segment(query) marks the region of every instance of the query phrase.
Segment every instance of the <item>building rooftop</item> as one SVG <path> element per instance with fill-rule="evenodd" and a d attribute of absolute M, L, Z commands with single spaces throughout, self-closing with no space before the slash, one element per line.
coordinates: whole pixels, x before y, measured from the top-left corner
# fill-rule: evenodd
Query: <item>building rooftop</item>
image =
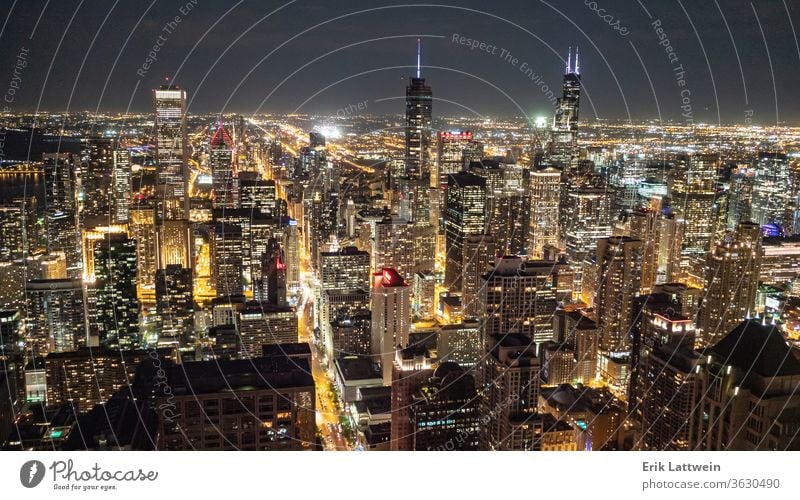
<path fill-rule="evenodd" d="M 785 376 L 800 375 L 800 363 L 793 351 L 775 325 L 763 325 L 759 320 L 746 320 L 739 325 L 725 337 L 712 347 L 711 351 L 727 364 L 731 364 L 744 371 L 751 371 L 763 377 Z"/>

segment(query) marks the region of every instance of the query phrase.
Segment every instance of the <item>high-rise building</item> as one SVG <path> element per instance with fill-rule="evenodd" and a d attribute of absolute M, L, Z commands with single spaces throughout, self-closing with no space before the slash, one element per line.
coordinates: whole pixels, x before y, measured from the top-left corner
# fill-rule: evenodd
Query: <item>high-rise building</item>
<path fill-rule="evenodd" d="M 550 155 L 551 161 L 557 164 L 569 166 L 576 156 L 577 137 L 578 129 L 581 82 L 578 50 L 576 48 L 574 67 L 572 67 L 572 55 L 570 47 L 570 52 L 567 62 L 562 87 L 562 96 L 557 99 L 556 108 L 552 130 L 552 151 Z"/>
<path fill-rule="evenodd" d="M 266 215 L 273 217 L 280 217 L 286 215 L 285 213 L 280 213 L 278 209 L 280 203 L 277 198 L 276 189 L 276 185 L 274 180 L 264 180 L 257 174 L 249 172 L 240 172 L 238 177 L 239 191 L 239 198 L 240 204 L 243 209 L 257 210 Z"/>
<path fill-rule="evenodd" d="M 130 209 L 132 192 L 131 177 L 131 157 L 130 152 L 126 149 L 115 148 L 113 152 L 113 161 L 112 188 L 113 196 L 111 202 L 113 216 L 111 222 L 113 224 L 127 224 L 130 220 Z"/>
<path fill-rule="evenodd" d="M 700 341 L 703 346 L 713 345 L 742 321 L 749 316 L 754 309 L 756 292 L 758 285 L 761 255 L 761 234 L 758 224 L 745 222 L 740 224 L 735 232 L 728 235 L 720 242 L 708 256 L 705 278 L 705 296 L 702 302 L 699 317 Z"/>
<path fill-rule="evenodd" d="M 716 342 L 705 352 L 707 356 L 698 373 L 699 387 L 695 422 L 697 426 L 696 441 L 691 443 L 691 450 L 800 450 L 800 435 L 797 431 L 797 416 L 800 411 L 800 363 L 776 325 L 765 325 L 756 319 L 740 323 L 728 334 Z"/>
<path fill-rule="evenodd" d="M 523 261 L 519 256 L 505 256 L 497 258 L 495 264 L 482 276 L 479 295 L 480 311 L 483 318 L 483 332 L 484 338 L 494 335 L 502 335 L 513 332 L 528 335 L 538 343 L 553 339 L 552 318 L 557 308 L 559 299 L 558 288 L 559 274 L 567 270 L 566 264 L 549 261 Z"/>
<path fill-rule="evenodd" d="M 399 217 L 387 217 L 374 225 L 374 234 L 372 255 L 373 259 L 373 270 L 378 273 L 384 268 L 393 268 L 403 276 L 412 276 L 414 268 L 414 224 Z"/>
<path fill-rule="evenodd" d="M 240 295 L 243 290 L 243 277 L 242 273 L 243 265 L 242 230 L 240 226 L 226 223 L 217 223 L 214 227 L 211 252 L 212 270 L 212 278 L 218 296 L 233 295 Z"/>
<path fill-rule="evenodd" d="M 193 329 L 194 309 L 192 270 L 175 265 L 170 265 L 156 271 L 155 280 L 155 287 L 157 322 L 160 344 L 171 343 L 182 344 L 190 338 Z"/>
<path fill-rule="evenodd" d="M 445 325 L 440 328 L 437 337 L 437 353 L 440 361 L 448 361 L 456 363 L 463 367 L 470 368 L 478 366 L 483 352 L 481 341 L 481 336 L 480 323 L 474 320 L 455 324 Z"/>
<path fill-rule="evenodd" d="M 136 240 L 130 239 L 123 233 L 107 233 L 104 238 L 92 241 L 93 252 L 94 282 L 90 287 L 89 304 L 91 328 L 90 335 L 97 334 L 101 343 L 107 347 L 125 350 L 136 349 L 140 344 L 139 321 L 139 303 L 137 295 L 136 277 L 137 273 Z"/>
<path fill-rule="evenodd" d="M 541 169 L 533 170 L 530 174 L 529 182 L 530 188 L 531 210 L 529 219 L 528 252 L 531 258 L 540 260 L 544 258 L 544 247 L 550 245 L 559 247 L 559 207 L 561 196 L 561 171 L 551 167 L 546 167 Z"/>
<path fill-rule="evenodd" d="M 220 122 L 217 127 L 210 141 L 209 167 L 212 175 L 213 203 L 215 208 L 237 208 L 239 204 L 239 195 L 238 178 L 236 168 L 236 156 L 232 137 Z"/>
<path fill-rule="evenodd" d="M 277 306 L 283 306 L 287 305 L 287 287 L 285 258 L 282 250 L 276 238 L 270 238 L 267 248 L 267 251 L 263 253 L 262 259 L 260 276 L 257 280 L 256 291 L 256 296 L 262 301 Z"/>
<path fill-rule="evenodd" d="M 144 295 L 143 290 L 154 290 L 155 276 L 158 260 L 156 252 L 155 209 L 150 206 L 137 204 L 131 207 L 129 228 L 130 236 L 137 241 L 137 284 L 140 289 L 140 295 Z"/>
<path fill-rule="evenodd" d="M 189 209 L 187 164 L 188 158 L 188 145 L 186 129 L 186 91 L 174 85 L 165 85 L 153 90 L 155 117 L 156 155 L 155 160 L 158 174 L 156 196 L 157 194 L 157 219 L 159 223 L 164 220 L 188 220 Z"/>
<path fill-rule="evenodd" d="M 671 191 L 673 212 L 675 212 L 681 233 L 680 269 L 683 276 L 672 276 L 670 280 L 681 281 L 697 286 L 702 284 L 705 259 L 718 228 L 715 215 L 715 187 L 720 160 L 718 155 L 699 155 L 681 159 L 673 166 Z"/>
<path fill-rule="evenodd" d="M 602 331 L 600 347 L 604 352 L 627 352 L 631 348 L 630 331 L 634 298 L 638 295 L 641 287 L 642 241 L 626 237 L 611 237 L 598 240 L 596 258 L 598 269 L 598 285 L 595 303 L 596 314 Z"/>
<path fill-rule="evenodd" d="M 461 451 L 478 450 L 480 442 L 480 400 L 476 391 L 474 378 L 455 362 L 446 362 L 439 365 L 428 380 L 422 383 L 413 394 L 409 410 L 410 427 L 413 434 L 413 450 L 421 451 L 430 450 L 457 450 Z"/>
<path fill-rule="evenodd" d="M 483 313 L 480 308 L 480 296 L 482 283 L 481 278 L 495 262 L 496 255 L 498 254 L 493 235 L 479 235 L 467 236 L 463 242 L 462 289 L 462 304 L 465 318 L 480 318 Z"/>
<path fill-rule="evenodd" d="M 12 261 L 23 257 L 25 245 L 23 212 L 21 206 L 0 206 L 0 261 Z"/>
<path fill-rule="evenodd" d="M 369 253 L 352 246 L 347 246 L 335 251 L 320 253 L 320 284 L 323 290 L 342 289 L 356 289 L 367 290 L 371 289 L 370 258 Z"/>
<path fill-rule="evenodd" d="M 67 404 L 74 408 L 80 413 L 89 412 L 95 405 L 104 404 L 117 391 L 133 383 L 136 370 L 141 362 L 154 356 L 166 364 L 172 355 L 170 349 L 136 350 L 123 352 L 113 349 L 87 347 L 69 352 L 53 353 L 44 358 L 44 374 L 46 378 L 46 404 L 55 406 Z"/>
<path fill-rule="evenodd" d="M 458 292 L 462 291 L 464 252 L 464 241 L 468 236 L 481 235 L 485 234 L 487 216 L 486 209 L 487 183 L 485 179 L 469 172 L 460 172 L 448 176 L 448 183 L 444 219 L 446 243 L 445 286 L 452 292 Z"/>
<path fill-rule="evenodd" d="M 48 253 L 62 252 L 66 255 L 68 277 L 73 278 L 80 278 L 82 273 L 81 243 L 77 223 L 77 205 L 76 178 L 75 165 L 70 154 L 46 154 L 42 155 L 44 160 L 45 190 L 45 233 Z"/>
<path fill-rule="evenodd" d="M 432 91 L 430 86 L 426 85 L 425 79 L 421 77 L 420 68 L 420 48 L 418 39 L 417 64 L 416 76 L 410 78 L 409 83 L 406 88 L 405 133 L 405 165 L 406 175 L 411 178 L 422 178 L 425 171 L 430 176 L 430 160 L 428 156 L 430 150 L 432 109 Z"/>
<path fill-rule="evenodd" d="M 794 221 L 790 165 L 786 155 L 779 153 L 771 153 L 761 152 L 755 164 L 755 175 L 752 196 L 751 220 L 760 225 L 772 223 L 777 225 L 791 233 L 794 225 Z"/>
<path fill-rule="evenodd" d="M 481 382 L 484 391 L 482 415 L 487 416 L 488 420 L 483 427 L 483 442 L 482 449 L 501 450 L 530 449 L 521 443 L 530 443 L 532 440 L 525 436 L 526 428 L 515 424 L 526 421 L 535 415 L 538 403 L 540 384 L 540 363 L 536 353 L 536 345 L 531 337 L 519 333 L 503 334 L 495 336 L 486 336 L 485 341 L 486 353 L 482 361 Z"/>
<path fill-rule="evenodd" d="M 78 174 L 80 191 L 78 196 L 79 202 L 79 227 L 83 229 L 96 226 L 109 225 L 113 211 L 112 198 L 114 191 L 113 181 L 114 171 L 114 145 L 111 139 L 96 137 L 90 137 L 82 140 L 81 160 L 78 169 Z"/>
<path fill-rule="evenodd" d="M 700 363 L 700 355 L 682 344 L 665 344 L 657 347 L 648 353 L 647 357 L 640 360 L 641 366 L 638 377 L 638 390 L 636 399 L 631 401 L 638 416 L 639 429 L 635 448 L 656 451 L 669 451 L 692 450 L 692 443 L 696 441 L 696 416 L 698 408 L 696 404 L 699 394 L 699 387 L 696 381 L 697 368 Z"/>
<path fill-rule="evenodd" d="M 86 314 L 82 281 L 73 279 L 35 279 L 27 282 L 25 286 L 26 336 L 26 347 L 35 356 L 42 356 L 49 353 L 74 351 L 80 345 L 86 345 Z"/>
<path fill-rule="evenodd" d="M 448 176 L 463 171 L 474 161 L 480 161 L 483 157 L 483 144 L 473 139 L 473 133 L 468 130 L 463 131 L 457 130 L 455 131 L 443 131 L 438 134 L 437 155 L 437 175 L 435 181 L 435 186 L 442 190 L 446 189 Z"/>
<path fill-rule="evenodd" d="M 164 413 L 158 421 L 157 450 L 291 450 L 298 451 L 315 449 L 316 433 L 315 412 L 316 400 L 314 383 L 308 358 L 284 355 L 286 354 L 239 360 L 219 360 L 195 362 L 182 365 L 165 362 L 157 367 L 153 363 L 148 377 L 137 378 L 135 384 L 142 387 L 135 392 L 154 394 L 154 407 L 173 409 L 171 414 Z M 227 423 L 221 433 L 219 426 L 206 424 L 211 419 Z M 236 380 L 236 385 L 232 387 L 231 380 Z"/>
<path fill-rule="evenodd" d="M 395 269 L 385 268 L 374 275 L 374 284 L 372 288 L 372 353 L 376 361 L 381 361 L 384 385 L 389 386 L 392 380 L 392 368 L 396 350 L 404 348 L 408 346 L 411 323 L 411 288 L 405 280 Z"/>
<path fill-rule="evenodd" d="M 244 307 L 239 313 L 239 318 L 237 324 L 240 337 L 241 358 L 256 358 L 260 356 L 264 345 L 298 343 L 298 318 L 295 308 L 286 306 L 278 306 L 262 302 L 253 301 L 246 303 Z"/>

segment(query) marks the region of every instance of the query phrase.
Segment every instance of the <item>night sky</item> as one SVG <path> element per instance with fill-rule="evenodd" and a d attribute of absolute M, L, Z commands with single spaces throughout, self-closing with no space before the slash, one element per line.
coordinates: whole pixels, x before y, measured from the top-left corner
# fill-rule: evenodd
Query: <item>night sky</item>
<path fill-rule="evenodd" d="M 364 102 L 360 111 L 373 114 L 402 113 L 405 84 L 415 68 L 417 36 L 422 39 L 422 74 L 433 88 L 435 116 L 552 116 L 553 105 L 542 86 L 558 91 L 569 46 L 579 46 L 584 90 L 582 118 L 687 120 L 681 108 L 687 96 L 694 122 L 742 123 L 751 111 L 754 124 L 800 124 L 800 49 L 794 29 L 800 29 L 800 3 L 796 0 L 586 0 L 538 0 L 460 1 L 420 4 L 378 0 L 212 2 L 208 0 L 155 1 L 67 0 L 0 1 L 0 93 L 14 80 L 19 84 L 8 107 L 9 111 L 148 111 L 151 106 L 150 90 L 168 76 L 189 92 L 190 112 L 309 112 L 335 113 Z M 454 33 L 490 45 L 486 52 L 452 42 Z M 162 44 L 156 59 L 146 70 L 141 69 L 160 35 Z M 669 42 L 661 45 L 652 23 L 659 21 Z M 27 51 L 27 67 L 14 71 L 19 51 Z M 500 57 L 504 49 L 517 59 L 516 65 Z M 534 77 L 525 76 L 523 63 L 534 71 Z M 170 28 L 166 23 L 178 16 L 181 21 Z M 678 60 L 668 60 L 667 46 Z"/>

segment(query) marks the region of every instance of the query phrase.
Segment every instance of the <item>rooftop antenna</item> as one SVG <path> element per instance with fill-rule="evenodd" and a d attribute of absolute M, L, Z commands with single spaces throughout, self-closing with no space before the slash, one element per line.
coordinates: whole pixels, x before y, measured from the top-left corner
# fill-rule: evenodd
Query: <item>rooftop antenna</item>
<path fill-rule="evenodd" d="M 569 74 L 571 71 L 571 47 L 570 45 L 568 55 L 568 59 L 566 65 L 566 74 Z"/>
<path fill-rule="evenodd" d="M 579 47 L 576 46 L 576 51 L 575 70 L 575 74 L 580 74 L 579 65 Z"/>
<path fill-rule="evenodd" d="M 416 78 L 418 79 L 420 78 L 420 74 L 421 52 L 421 45 L 420 38 L 418 38 L 417 41 L 417 65 Z"/>

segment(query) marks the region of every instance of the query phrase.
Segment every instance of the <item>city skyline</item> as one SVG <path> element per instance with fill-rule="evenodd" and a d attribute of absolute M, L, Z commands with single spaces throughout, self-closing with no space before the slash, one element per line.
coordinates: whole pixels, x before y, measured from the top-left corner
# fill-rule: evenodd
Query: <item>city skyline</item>
<path fill-rule="evenodd" d="M 700 15 L 699 7 L 678 2 L 667 4 L 628 3 L 623 1 L 559 3 L 506 2 L 489 10 L 477 0 L 451 6 L 417 6 L 417 16 L 391 16 L 412 8 L 384 2 L 366 4 L 353 0 L 332 8 L 303 2 L 257 6 L 246 2 L 231 8 L 179 1 L 142 6 L 121 3 L 108 11 L 77 4 L 55 6 L 29 2 L 8 6 L 5 19 L 14 18 L 18 30 L 3 30 L 0 60 L 13 67 L 22 54 L 19 87 L 9 107 L 16 112 L 105 110 L 140 113 L 149 108 L 147 91 L 169 78 L 182 87 L 195 89 L 188 102 L 189 112 L 258 113 L 262 111 L 326 113 L 332 115 L 364 101 L 369 113 L 390 114 L 403 95 L 389 90 L 416 67 L 416 38 L 422 41 L 422 74 L 440 82 L 439 107 L 443 115 L 539 116 L 547 113 L 560 82 L 559 66 L 566 66 L 568 46 L 581 54 L 584 78 L 585 118 L 686 120 L 682 91 L 691 91 L 691 120 L 696 123 L 799 124 L 792 110 L 800 108 L 790 83 L 795 79 L 800 52 L 794 30 L 799 24 L 796 10 L 782 0 L 754 6 L 744 0 L 717 5 L 707 2 L 711 15 Z M 63 34 L 63 39 L 34 36 L 39 30 Z M 77 26 L 91 27 L 85 36 L 70 36 Z M 304 16 L 313 22 L 303 30 L 295 27 Z M 473 108 L 477 94 L 486 102 Z M 390 14 L 393 24 L 386 25 L 385 15 Z M 484 37 L 486 24 L 494 29 Z"/>
<path fill-rule="evenodd" d="M 205 91 L 170 80 L 145 83 L 158 56 L 140 69 L 136 87 L 148 85 L 149 111 L 129 114 L 27 112 L 6 106 L 0 127 L 0 450 L 523 451 L 712 451 L 800 450 L 800 128 L 756 125 L 756 113 L 748 107 L 742 125 L 707 125 L 694 118 L 700 102 L 661 21 L 637 2 L 650 19 L 658 47 L 670 63 L 683 117 L 678 123 L 598 119 L 590 89 L 604 56 L 571 39 L 552 62 L 558 78 L 549 88 L 527 61 L 502 48 L 499 57 L 513 70 L 534 78 L 548 106 L 528 119 L 447 115 L 453 83 L 425 63 L 430 45 L 424 36 L 400 36 L 415 64 L 391 67 L 405 76 L 377 89 L 391 96 L 392 114 L 373 114 L 372 97 L 345 105 L 330 115 L 227 112 L 226 93 L 217 95 L 218 111 L 193 114 L 191 102 Z M 203 6 L 186 0 L 161 31 L 169 36 L 185 28 Z M 609 38 L 633 36 L 587 1 L 581 7 L 598 16 Z M 494 109 L 499 107 L 485 91 L 464 102 Z M 28 52 L 12 71 L 20 84 Z M 494 47 L 478 43 L 475 48 L 495 57 Z M 474 39 L 453 37 L 460 46 L 474 45 Z M 8 86 L 15 105 L 18 87 Z"/>

